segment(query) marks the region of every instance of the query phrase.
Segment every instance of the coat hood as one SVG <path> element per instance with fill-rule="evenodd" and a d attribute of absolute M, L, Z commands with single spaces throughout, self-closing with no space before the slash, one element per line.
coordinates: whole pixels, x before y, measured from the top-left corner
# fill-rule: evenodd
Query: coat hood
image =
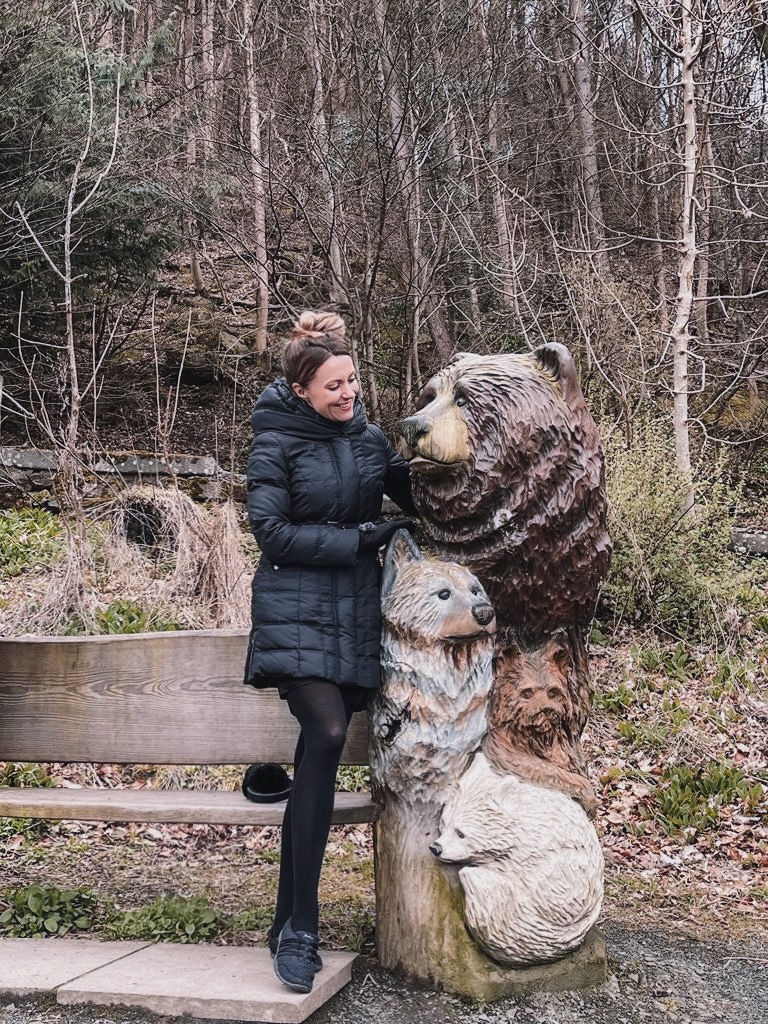
<path fill-rule="evenodd" d="M 316 412 L 309 404 L 298 397 L 282 377 L 266 387 L 256 402 L 251 419 L 254 437 L 261 433 L 274 431 L 298 437 L 321 440 L 339 436 L 362 433 L 368 424 L 364 406 L 358 397 L 355 401 L 354 414 L 351 420 L 338 422 L 329 419 Z"/>

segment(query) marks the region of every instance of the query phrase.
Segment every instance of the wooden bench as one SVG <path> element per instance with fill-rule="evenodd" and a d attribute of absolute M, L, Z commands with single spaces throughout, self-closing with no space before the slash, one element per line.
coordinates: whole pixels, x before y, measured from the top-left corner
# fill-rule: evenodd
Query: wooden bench
<path fill-rule="evenodd" d="M 171 765 L 214 765 L 262 762 L 292 763 L 299 727 L 275 691 L 256 691 L 242 685 L 248 630 L 205 630 L 99 637 L 0 638 L 0 760 L 15 762 L 44 763 L 60 762 Z M 261 804 L 248 801 L 241 791 L 94 787 L 0 788 L 0 817 L 13 817 L 102 821 L 272 825 L 281 823 L 285 802 Z M 370 822 L 379 810 L 367 792 L 336 793 L 333 824 Z M 367 716 L 358 713 L 353 718 L 341 763 L 351 765 L 368 764 Z"/>

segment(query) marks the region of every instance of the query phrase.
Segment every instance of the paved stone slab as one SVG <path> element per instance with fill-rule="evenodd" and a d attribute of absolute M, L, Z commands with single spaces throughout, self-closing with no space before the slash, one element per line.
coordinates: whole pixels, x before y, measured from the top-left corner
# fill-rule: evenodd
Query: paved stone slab
<path fill-rule="evenodd" d="M 196 1018 L 266 1022 L 270 1024 L 300 1024 L 351 980 L 353 954 L 322 951 L 324 966 L 315 979 L 313 991 L 306 995 L 290 992 L 276 978 L 268 949 L 252 947 L 225 947 L 205 945 L 157 944 L 142 949 L 128 957 L 102 967 L 58 989 L 56 998 L 60 1004 L 89 1003 L 142 1008 L 159 1014 L 173 1016 L 186 1014 Z"/>
<path fill-rule="evenodd" d="M 0 939 L 0 996 L 12 998 L 29 995 L 47 993 L 90 972 L 145 948 L 149 944 L 145 942 L 101 942 L 96 940 L 51 938 L 47 939 Z"/>

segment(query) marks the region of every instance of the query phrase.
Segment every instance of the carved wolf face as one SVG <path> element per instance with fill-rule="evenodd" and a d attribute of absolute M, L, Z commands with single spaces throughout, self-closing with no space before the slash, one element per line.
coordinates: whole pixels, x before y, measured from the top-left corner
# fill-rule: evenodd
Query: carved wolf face
<path fill-rule="evenodd" d="M 428 645 L 438 641 L 459 641 L 494 633 L 495 626 L 494 611 L 483 588 L 475 576 L 458 564 L 423 558 L 418 548 L 408 532 L 401 529 L 388 546 L 385 556 L 381 595 L 382 608 L 388 628 L 395 634 L 423 641 Z"/>

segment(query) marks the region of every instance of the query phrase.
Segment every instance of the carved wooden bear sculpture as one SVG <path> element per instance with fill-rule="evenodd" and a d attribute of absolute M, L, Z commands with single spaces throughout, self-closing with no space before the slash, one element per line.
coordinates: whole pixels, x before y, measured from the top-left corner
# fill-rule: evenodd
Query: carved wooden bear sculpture
<path fill-rule="evenodd" d="M 467 926 L 479 945 L 498 963 L 523 966 L 555 960 L 580 945 L 600 914 L 603 891 L 603 858 L 596 832 L 580 805 L 563 794 L 510 775 L 498 775 L 481 753 L 477 755 L 442 813 L 442 832 L 430 850 L 444 863 L 456 865 L 466 899 L 465 909 Z"/>
<path fill-rule="evenodd" d="M 603 457 L 597 428 L 586 406 L 574 362 L 564 346 L 552 342 L 529 354 L 476 355 L 460 354 L 430 380 L 420 395 L 417 412 L 399 423 L 402 453 L 410 460 L 414 497 L 425 529 L 441 557 L 464 564 L 481 580 L 496 611 L 498 630 L 509 629 L 524 646 L 535 646 L 559 629 L 585 628 L 593 617 L 599 586 L 609 567 L 611 544 L 607 533 Z"/>
<path fill-rule="evenodd" d="M 577 705 L 572 695 L 576 689 L 570 647 L 561 635 L 548 640 L 537 650 L 524 652 L 513 646 L 498 651 L 494 684 L 488 710 L 488 732 L 483 741 L 483 750 L 494 767 L 501 772 L 511 772 L 541 785 L 560 789 L 579 800 L 591 816 L 597 810 L 597 798 L 586 776 L 586 765 L 578 739 L 585 721 L 578 713 L 588 711 L 588 696 L 583 694 L 581 704 Z"/>
<path fill-rule="evenodd" d="M 587 809 L 594 811 L 594 796 L 588 783 L 579 784 L 573 775 L 587 772 L 579 743 L 592 699 L 585 638 L 610 561 L 611 545 L 607 531 L 603 457 L 598 430 L 585 404 L 575 365 L 565 346 L 553 342 L 527 354 L 489 356 L 460 354 L 430 380 L 419 397 L 417 413 L 400 422 L 401 450 L 410 460 L 414 496 L 425 530 L 440 556 L 466 565 L 484 585 L 497 616 L 496 719 L 485 751 L 495 766 L 579 796 Z M 536 721 L 525 722 L 520 673 L 535 679 L 540 694 L 559 691 L 556 721 L 541 714 Z"/>

